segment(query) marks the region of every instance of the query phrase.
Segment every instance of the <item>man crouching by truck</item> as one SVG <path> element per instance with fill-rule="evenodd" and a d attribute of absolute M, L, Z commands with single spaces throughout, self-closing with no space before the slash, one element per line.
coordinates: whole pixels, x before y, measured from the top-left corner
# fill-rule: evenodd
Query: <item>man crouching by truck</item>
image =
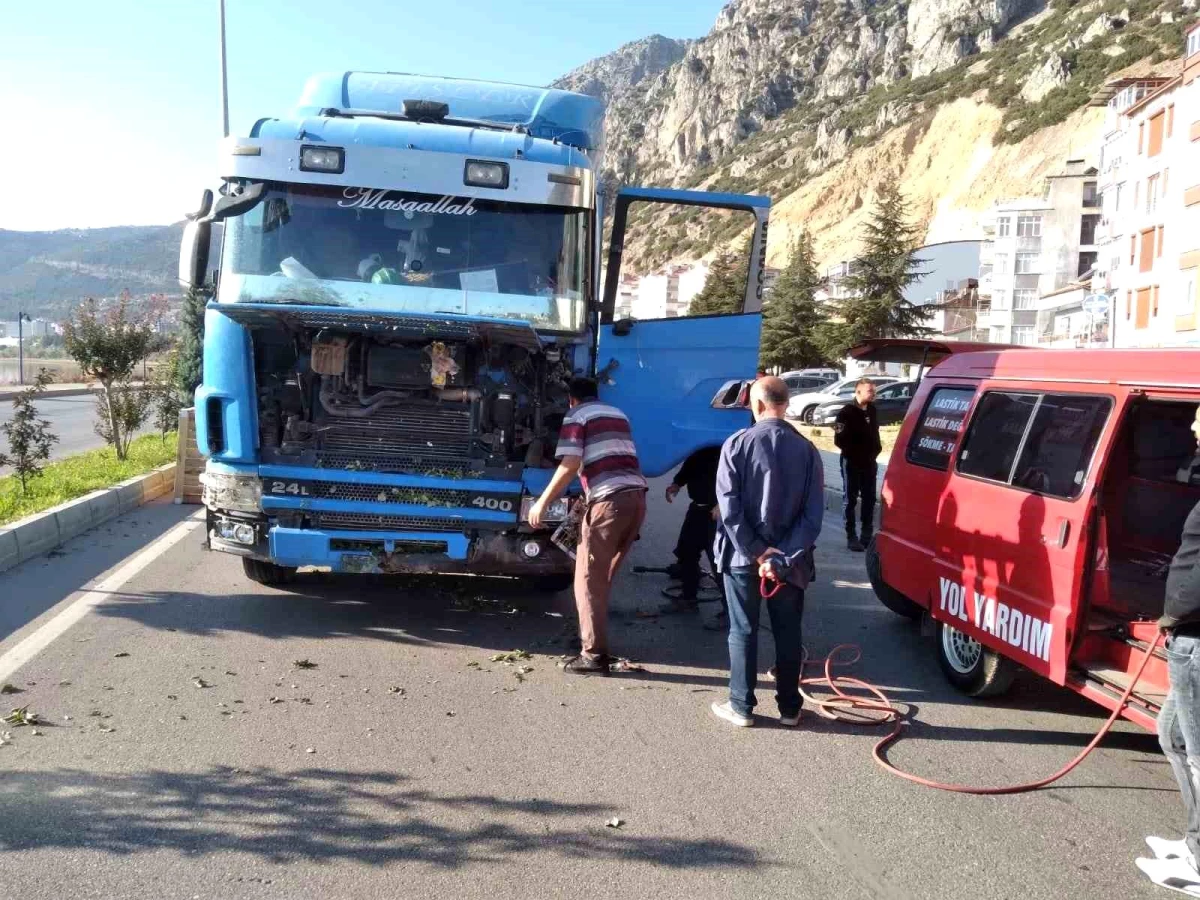
<path fill-rule="evenodd" d="M 766 601 L 776 652 L 776 697 L 781 725 L 796 726 L 800 720 L 801 622 L 805 589 L 814 575 L 812 552 L 823 520 L 823 468 L 819 453 L 784 418 L 789 397 L 787 385 L 778 377 L 765 377 L 753 383 L 750 405 L 756 424 L 731 436 L 723 445 L 717 475 L 717 499 L 720 517 L 715 552 L 724 580 L 729 613 L 730 699 L 710 704 L 713 714 L 739 727 L 751 727 L 757 677 L 757 642 L 763 583 L 769 585 Z"/>
<path fill-rule="evenodd" d="M 580 626 L 581 653 L 562 667 L 567 673 L 608 675 L 610 664 L 607 621 L 611 583 L 638 535 L 645 517 L 647 482 L 643 477 L 628 419 L 619 409 L 599 401 L 596 381 L 577 377 L 569 385 L 569 411 L 562 424 L 556 455 L 560 463 L 548 486 L 527 515 L 531 527 L 540 529 L 547 506 L 560 496 L 578 474 L 584 489 L 587 510 L 582 521 L 580 541 L 577 547 L 574 591 Z"/>
<path fill-rule="evenodd" d="M 1160 743 L 1180 787 L 1187 818 L 1185 839 L 1178 841 L 1149 836 L 1146 840 L 1156 859 L 1137 859 L 1137 865 L 1157 884 L 1200 898 L 1200 755 L 1200 507 L 1199 503 L 1186 519 L 1180 547 L 1169 567 L 1165 595 L 1164 614 L 1159 623 L 1164 634 L 1169 680 L 1169 690 L 1157 719 Z M 1200 440 L 1200 411 L 1199 407 L 1191 429 Z"/>

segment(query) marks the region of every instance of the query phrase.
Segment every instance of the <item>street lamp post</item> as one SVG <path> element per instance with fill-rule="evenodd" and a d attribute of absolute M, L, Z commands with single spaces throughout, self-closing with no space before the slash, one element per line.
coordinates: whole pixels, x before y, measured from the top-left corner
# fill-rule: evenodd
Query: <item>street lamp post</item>
<path fill-rule="evenodd" d="M 19 310 L 18 315 L 18 378 L 19 384 L 23 386 L 25 384 L 24 375 L 23 350 L 23 324 L 26 320 L 32 322 L 31 316 Z"/>
<path fill-rule="evenodd" d="M 223 126 L 223 137 L 229 137 L 229 116 L 227 82 L 225 10 L 225 0 L 219 0 L 220 38 L 220 80 L 222 104 Z"/>

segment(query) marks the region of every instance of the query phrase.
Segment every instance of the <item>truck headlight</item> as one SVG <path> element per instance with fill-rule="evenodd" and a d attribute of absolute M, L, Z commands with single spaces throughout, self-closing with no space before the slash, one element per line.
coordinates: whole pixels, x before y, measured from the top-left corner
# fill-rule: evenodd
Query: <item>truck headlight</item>
<path fill-rule="evenodd" d="M 551 502 L 547 507 L 544 519 L 546 523 L 556 523 L 564 521 L 568 515 L 570 499 L 564 497 Z M 520 518 L 522 523 L 528 523 L 528 513 L 538 498 L 527 496 L 522 499 Z"/>
<path fill-rule="evenodd" d="M 206 472 L 200 476 L 203 487 L 203 502 L 208 508 L 247 512 L 261 512 L 261 482 L 258 476 L 222 473 Z"/>

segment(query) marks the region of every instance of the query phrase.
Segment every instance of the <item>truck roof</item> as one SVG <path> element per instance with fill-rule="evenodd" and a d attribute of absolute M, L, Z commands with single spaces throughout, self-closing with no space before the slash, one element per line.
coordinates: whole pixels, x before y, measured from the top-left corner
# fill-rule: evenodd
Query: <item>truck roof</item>
<path fill-rule="evenodd" d="M 301 131 L 310 139 L 332 142 L 393 146 L 506 157 L 519 156 L 530 160 L 562 165 L 590 166 L 584 155 L 603 147 L 603 105 L 595 98 L 555 89 L 398 73 L 344 72 L 312 75 L 289 119 L 269 118 L 257 122 L 250 136 L 294 139 Z M 491 122 L 514 127 L 512 132 L 431 122 L 365 117 L 364 111 L 399 115 L 406 99 L 447 103 L 450 118 Z M 352 111 L 359 114 L 352 117 L 324 115 L 327 110 Z"/>
<path fill-rule="evenodd" d="M 1115 384 L 1150 387 L 1200 389 L 1200 349 L 1069 349 L 1051 350 L 1010 348 L 1000 350 L 954 354 L 943 359 L 930 374 L 938 377 L 989 378 L 1046 383 L 1072 383 Z"/>

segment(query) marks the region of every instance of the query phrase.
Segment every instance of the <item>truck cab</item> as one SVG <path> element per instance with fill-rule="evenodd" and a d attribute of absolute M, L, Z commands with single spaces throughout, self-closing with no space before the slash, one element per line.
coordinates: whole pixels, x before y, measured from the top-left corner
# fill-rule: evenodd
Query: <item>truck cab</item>
<path fill-rule="evenodd" d="M 195 397 L 197 443 L 208 460 L 203 480 L 210 548 L 242 556 L 248 577 L 267 584 L 286 580 L 301 566 L 344 572 L 430 572 L 533 577 L 552 587 L 567 583 L 573 563 L 543 532 L 530 528 L 524 514 L 549 480 L 571 377 L 597 376 L 603 397 L 629 414 L 645 474 L 653 478 L 746 423 L 732 385 L 752 375 L 757 361 L 768 199 L 756 197 L 628 188 L 615 194 L 606 268 L 600 244 L 605 209 L 594 175 L 603 143 L 603 109 L 595 99 L 557 90 L 387 73 L 350 72 L 313 77 L 290 117 L 260 119 L 248 135 L 222 144 L 219 197 L 207 194 L 185 230 L 180 263 L 181 284 L 207 293 L 203 382 Z M 648 202 L 743 212 L 755 238 L 742 308 L 733 316 L 613 321 L 630 207 Z M 219 263 L 210 278 L 207 248 L 220 222 Z M 567 517 L 562 501 L 547 516 L 552 525 Z"/>

